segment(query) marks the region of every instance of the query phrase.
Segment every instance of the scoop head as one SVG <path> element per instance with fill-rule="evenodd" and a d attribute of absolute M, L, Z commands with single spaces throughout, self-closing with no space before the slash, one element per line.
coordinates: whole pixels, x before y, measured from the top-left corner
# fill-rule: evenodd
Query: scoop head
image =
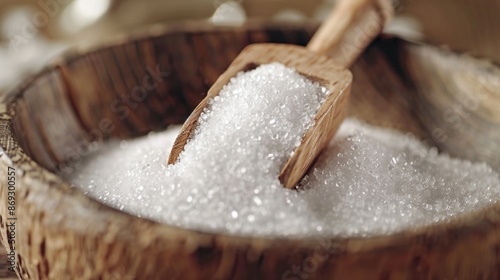
<path fill-rule="evenodd" d="M 300 144 L 282 169 L 279 176 L 280 180 L 286 188 L 294 188 L 310 168 L 321 151 L 330 141 L 338 129 L 346 114 L 352 81 L 352 75 L 349 70 L 337 66 L 333 60 L 325 56 L 313 52 L 303 47 L 283 44 L 254 44 L 245 48 L 222 75 L 218 79 L 209 90 L 206 97 L 195 109 L 185 122 L 173 146 L 168 162 L 173 165 L 178 159 L 195 128 L 201 114 L 211 99 L 218 95 L 224 85 L 228 84 L 231 78 L 235 77 L 239 72 L 251 70 L 263 64 L 277 62 L 294 69 L 299 73 L 304 76 L 328 89 L 329 93 L 315 116 L 314 123 L 304 136 Z"/>

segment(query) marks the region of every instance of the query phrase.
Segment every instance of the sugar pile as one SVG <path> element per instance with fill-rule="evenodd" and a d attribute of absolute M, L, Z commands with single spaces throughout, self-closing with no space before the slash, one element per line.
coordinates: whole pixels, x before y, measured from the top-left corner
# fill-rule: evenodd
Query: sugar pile
<path fill-rule="evenodd" d="M 384 234 L 441 221 L 462 213 L 473 211 L 496 202 L 500 196 L 500 176 L 485 164 L 476 164 L 451 158 L 425 146 L 416 139 L 391 130 L 373 127 L 351 119 L 345 121 L 336 137 L 318 160 L 314 169 L 301 183 L 305 190 L 297 191 L 284 189 L 277 178 L 280 169 L 298 143 L 305 130 L 311 125 L 313 116 L 326 94 L 325 89 L 279 64 L 270 64 L 240 75 L 227 86 L 203 114 L 196 132 L 175 166 L 165 166 L 171 146 L 180 128 L 175 128 L 134 140 L 108 143 L 97 153 L 83 161 L 77 172 L 67 178 L 91 196 L 109 205 L 132 214 L 158 221 L 187 228 L 244 235 L 273 236 L 361 236 Z"/>

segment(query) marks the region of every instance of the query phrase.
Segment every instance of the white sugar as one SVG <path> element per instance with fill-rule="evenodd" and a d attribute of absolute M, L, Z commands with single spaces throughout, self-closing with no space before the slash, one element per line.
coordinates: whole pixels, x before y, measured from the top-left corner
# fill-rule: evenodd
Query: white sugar
<path fill-rule="evenodd" d="M 277 178 L 279 171 L 311 124 L 314 115 L 325 96 L 325 89 L 279 64 L 270 64 L 238 76 L 213 101 L 200 120 L 200 125 L 175 166 L 166 166 L 169 150 L 180 128 L 172 128 L 164 132 L 133 140 L 108 143 L 97 153 L 85 160 L 69 180 L 93 197 L 118 209 L 157 221 L 192 229 L 246 235 L 273 236 L 360 236 L 384 234 L 438 222 L 460 214 L 476 210 L 496 202 L 500 196 L 500 176 L 485 164 L 474 164 L 438 154 L 413 138 L 394 131 L 370 126 L 355 120 L 346 120 L 336 137 L 301 184 L 305 189 L 301 191 L 284 189 Z"/>

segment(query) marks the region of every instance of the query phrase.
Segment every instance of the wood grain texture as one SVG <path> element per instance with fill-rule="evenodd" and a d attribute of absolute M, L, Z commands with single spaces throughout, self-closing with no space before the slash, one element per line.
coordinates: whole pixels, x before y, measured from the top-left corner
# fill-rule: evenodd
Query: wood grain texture
<path fill-rule="evenodd" d="M 327 55 L 334 60 L 337 65 L 349 68 L 352 64 L 372 41 L 376 37 L 381 33 L 384 27 L 392 16 L 393 12 L 392 4 L 390 0 L 339 0 L 330 15 L 325 21 L 319 29 L 317 33 L 310 41 L 308 48 L 315 52 Z"/>
<path fill-rule="evenodd" d="M 246 44 L 260 42 L 288 43 L 306 45 L 316 26 L 263 23 L 250 23 L 241 27 L 217 28 L 204 24 L 166 27 L 160 31 L 79 54 L 73 54 L 57 65 L 49 67 L 29 81 L 6 100 L 7 110 L 0 111 L 0 145 L 6 154 L 0 160 L 0 219 L 6 221 L 6 169 L 13 165 L 18 171 L 17 186 L 18 226 L 17 231 L 18 277 L 25 279 L 294 279 L 293 268 L 298 266 L 306 279 L 498 279 L 500 275 L 500 204 L 425 228 L 417 228 L 391 235 L 366 238 L 342 238 L 327 236 L 319 238 L 279 238 L 275 239 L 233 236 L 192 231 L 141 219 L 107 207 L 87 197 L 57 176 L 74 161 L 88 152 L 84 141 L 98 138 L 96 131 L 103 118 L 110 118 L 115 128 L 101 136 L 129 138 L 147 133 L 148 129 L 159 130 L 171 124 L 181 124 L 194 108 L 193 103 L 198 102 L 211 85 L 182 79 L 187 73 L 176 71 L 180 64 L 173 64 L 173 57 L 180 56 L 197 60 L 189 67 L 219 71 L 209 74 L 199 70 L 197 78 L 205 82 L 205 77 L 218 77 L 230 64 Z M 429 136 L 415 114 L 412 89 L 404 82 L 395 58 L 409 46 L 397 40 L 378 39 L 352 67 L 354 78 L 349 113 L 373 124 L 411 132 L 424 139 Z M 122 119 L 110 107 L 122 90 L 133 90 L 132 76 L 136 83 L 144 78 L 144 61 L 171 71 L 172 75 L 143 101 L 137 103 L 136 119 Z M 240 38 L 238 43 L 225 45 L 234 56 L 228 56 L 224 53 L 203 51 L 204 44 L 218 46 L 219 35 L 225 42 L 230 38 Z M 157 51 L 163 46 L 177 40 L 186 40 L 192 48 Z M 51 133 L 56 119 L 63 120 L 65 133 L 54 138 L 43 134 Z M 6 235 L 5 221 L 0 226 L 0 239 L 5 245 Z M 116 68 L 134 73 L 115 78 Z M 113 66 L 101 62 L 116 53 L 116 60 L 108 60 Z M 59 162 L 61 151 L 66 151 L 65 162 Z M 99 94 L 92 94 L 93 89 L 99 89 Z M 39 95 L 47 98 L 36 98 L 29 95 Z M 103 77 L 96 73 L 110 73 Z"/>

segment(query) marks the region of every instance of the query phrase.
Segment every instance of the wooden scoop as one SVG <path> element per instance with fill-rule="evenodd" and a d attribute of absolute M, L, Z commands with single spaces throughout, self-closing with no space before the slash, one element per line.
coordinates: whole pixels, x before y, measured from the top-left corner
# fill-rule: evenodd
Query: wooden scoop
<path fill-rule="evenodd" d="M 327 145 L 338 129 L 345 116 L 352 82 L 352 74 L 346 68 L 350 66 L 367 46 L 380 32 L 392 13 L 392 7 L 389 0 L 341 0 L 329 17 L 311 40 L 307 48 L 298 46 L 277 44 L 256 44 L 248 46 L 242 51 L 225 72 L 217 80 L 208 92 L 207 96 L 195 109 L 184 124 L 173 146 L 168 162 L 173 165 L 177 160 L 179 155 L 196 127 L 198 118 L 211 99 L 218 95 L 220 91 L 238 72 L 250 70 L 264 64 L 278 62 L 295 69 L 296 71 L 314 81 L 318 82 L 329 90 L 329 94 L 317 113 L 315 117 L 315 123 L 305 134 L 301 143 L 281 171 L 279 178 L 286 188 L 293 188 L 301 180 L 323 148 Z"/>

